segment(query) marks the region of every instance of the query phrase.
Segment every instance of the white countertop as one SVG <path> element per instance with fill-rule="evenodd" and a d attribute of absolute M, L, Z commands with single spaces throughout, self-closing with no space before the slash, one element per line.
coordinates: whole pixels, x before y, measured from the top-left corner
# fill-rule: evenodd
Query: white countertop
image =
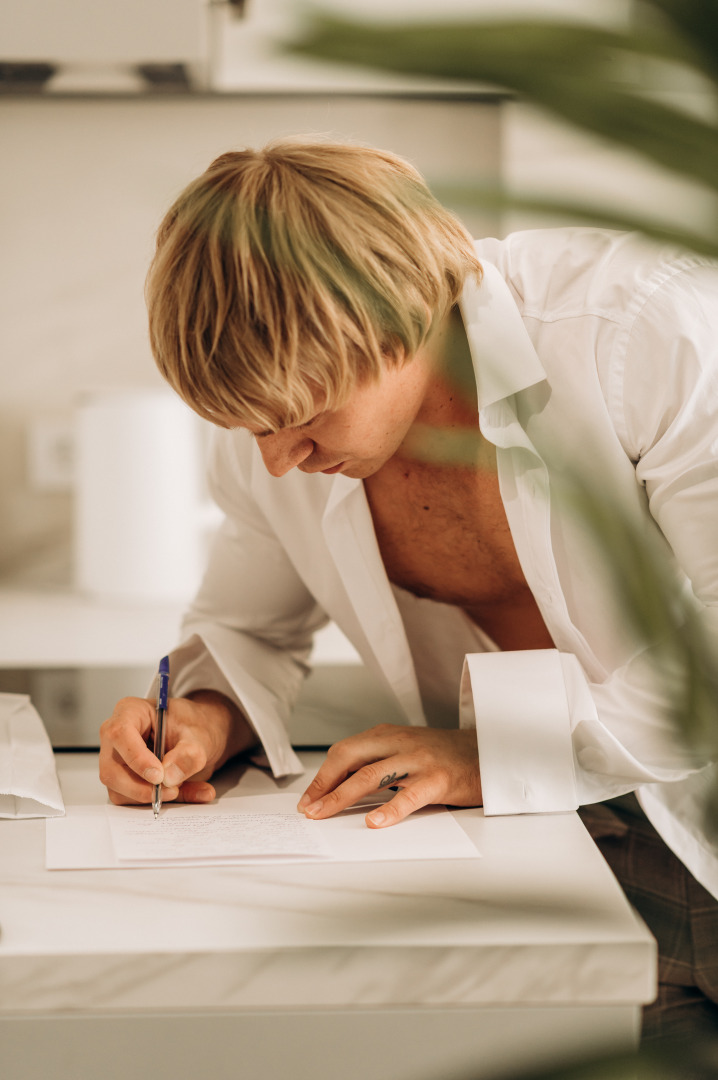
<path fill-rule="evenodd" d="M 458 818 L 484 856 L 474 861 L 408 862 L 399 865 L 357 864 L 100 871 L 45 871 L 44 866 L 44 820 L 0 821 L 0 1016 L 137 1009 L 205 1009 L 374 1006 L 379 1005 L 598 1004 L 641 1003 L 654 994 L 655 943 L 633 912 L 575 813 L 485 819 L 481 810 L 464 810 Z M 66 804 L 104 802 L 106 795 L 97 778 L 96 754 L 58 754 L 58 770 Z M 276 782 L 257 768 L 233 765 L 218 777 L 219 794 L 247 794 L 304 789 L 304 778 Z M 315 769 L 322 755 L 305 754 L 308 769 Z"/>

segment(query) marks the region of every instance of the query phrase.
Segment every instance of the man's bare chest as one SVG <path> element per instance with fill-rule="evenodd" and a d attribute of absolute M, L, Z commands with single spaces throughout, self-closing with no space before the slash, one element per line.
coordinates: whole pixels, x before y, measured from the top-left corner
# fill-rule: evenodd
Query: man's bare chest
<path fill-rule="evenodd" d="M 414 593 L 446 602 L 469 604 L 488 600 L 524 581 L 512 541 L 495 474 L 490 472 L 478 473 L 474 468 L 395 461 L 364 482 L 379 546 L 390 580 Z"/>
<path fill-rule="evenodd" d="M 380 552 L 391 582 L 417 595 L 461 607 L 504 648 L 548 647 L 552 644 L 520 566 L 499 491 L 498 478 L 493 471 L 453 465 L 446 466 L 394 459 L 379 472 L 364 481 Z"/>

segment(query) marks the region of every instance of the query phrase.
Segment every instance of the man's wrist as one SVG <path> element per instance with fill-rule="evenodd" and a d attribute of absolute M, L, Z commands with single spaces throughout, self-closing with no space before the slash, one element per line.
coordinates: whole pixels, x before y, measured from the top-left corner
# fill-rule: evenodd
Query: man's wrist
<path fill-rule="evenodd" d="M 208 730 L 212 733 L 214 747 L 208 759 L 213 773 L 233 757 L 256 746 L 258 741 L 255 733 L 246 716 L 236 703 L 219 691 L 201 689 L 187 693 L 187 698 L 201 707 L 206 714 Z"/>

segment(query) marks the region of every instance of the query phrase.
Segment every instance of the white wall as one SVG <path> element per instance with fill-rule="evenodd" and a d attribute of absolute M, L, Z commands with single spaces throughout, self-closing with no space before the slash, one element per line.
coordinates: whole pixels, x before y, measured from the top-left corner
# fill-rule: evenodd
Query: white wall
<path fill-rule="evenodd" d="M 119 4 L 106 0 L 4 0 L 0 7 L 0 53 L 3 60 L 35 61 L 49 59 L 69 62 L 196 61 L 205 44 L 201 30 L 206 14 L 206 3 L 202 0 L 123 0 Z"/>
<path fill-rule="evenodd" d="M 572 203 L 608 207 L 700 231 L 709 224 L 715 233 L 718 210 L 714 193 L 631 153 L 583 133 L 520 101 L 508 103 L 504 110 L 502 128 L 502 174 L 507 190 L 516 195 L 538 195 L 554 200 L 563 198 Z M 504 215 L 502 222 L 504 232 L 565 223 L 565 218 L 515 210 Z M 687 107 L 701 107 L 696 95 L 688 95 Z"/>
<path fill-rule="evenodd" d="M 37 416 L 69 417 L 79 393 L 86 389 L 159 385 L 147 342 L 143 287 L 157 225 L 175 195 L 219 153 L 239 146 L 260 145 L 277 135 L 325 131 L 390 148 L 410 158 L 433 183 L 468 183 L 477 177 L 496 178 L 499 158 L 497 109 L 470 101 L 439 102 L 345 97 L 243 97 L 122 98 L 0 98 L 0 143 L 4 149 L 4 166 L 0 173 L 0 202 L 3 207 L 0 310 L 0 580 L 25 576 L 60 581 L 70 579 L 70 495 L 34 490 L 28 477 L 25 444 L 29 422 Z M 487 219 L 476 215 L 469 222 L 477 233 L 495 230 Z"/>
<path fill-rule="evenodd" d="M 213 85 L 224 88 L 254 88 L 275 85 L 302 87 L 341 85 L 355 88 L 370 87 L 391 89 L 408 85 L 447 86 L 446 80 L 421 79 L 289 55 L 282 48 L 283 41 L 300 35 L 308 17 L 315 9 L 301 0 L 249 0 L 245 17 L 237 20 L 226 6 L 213 7 L 210 35 L 211 79 Z M 338 16 L 378 23 L 409 24 L 415 22 L 527 17 L 554 18 L 566 17 L 595 24 L 625 25 L 630 15 L 633 0 L 445 0 L 437 7 L 435 0 L 363 0 L 359 5 L 353 0 L 322 0 L 316 10 Z"/>

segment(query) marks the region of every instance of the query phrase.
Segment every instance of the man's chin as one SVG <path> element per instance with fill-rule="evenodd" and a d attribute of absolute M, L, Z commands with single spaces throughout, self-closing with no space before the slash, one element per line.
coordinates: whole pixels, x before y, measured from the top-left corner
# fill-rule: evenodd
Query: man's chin
<path fill-rule="evenodd" d="M 385 462 L 372 460 L 366 461 L 342 462 L 339 467 L 331 467 L 326 470 L 314 467 L 309 467 L 306 462 L 299 465 L 298 470 L 307 474 L 336 475 L 340 474 L 352 479 L 365 479 L 375 474 Z"/>
<path fill-rule="evenodd" d="M 379 471 L 384 462 L 375 462 L 359 462 L 348 465 L 341 470 L 342 474 L 349 478 L 363 480 L 369 478 Z"/>

